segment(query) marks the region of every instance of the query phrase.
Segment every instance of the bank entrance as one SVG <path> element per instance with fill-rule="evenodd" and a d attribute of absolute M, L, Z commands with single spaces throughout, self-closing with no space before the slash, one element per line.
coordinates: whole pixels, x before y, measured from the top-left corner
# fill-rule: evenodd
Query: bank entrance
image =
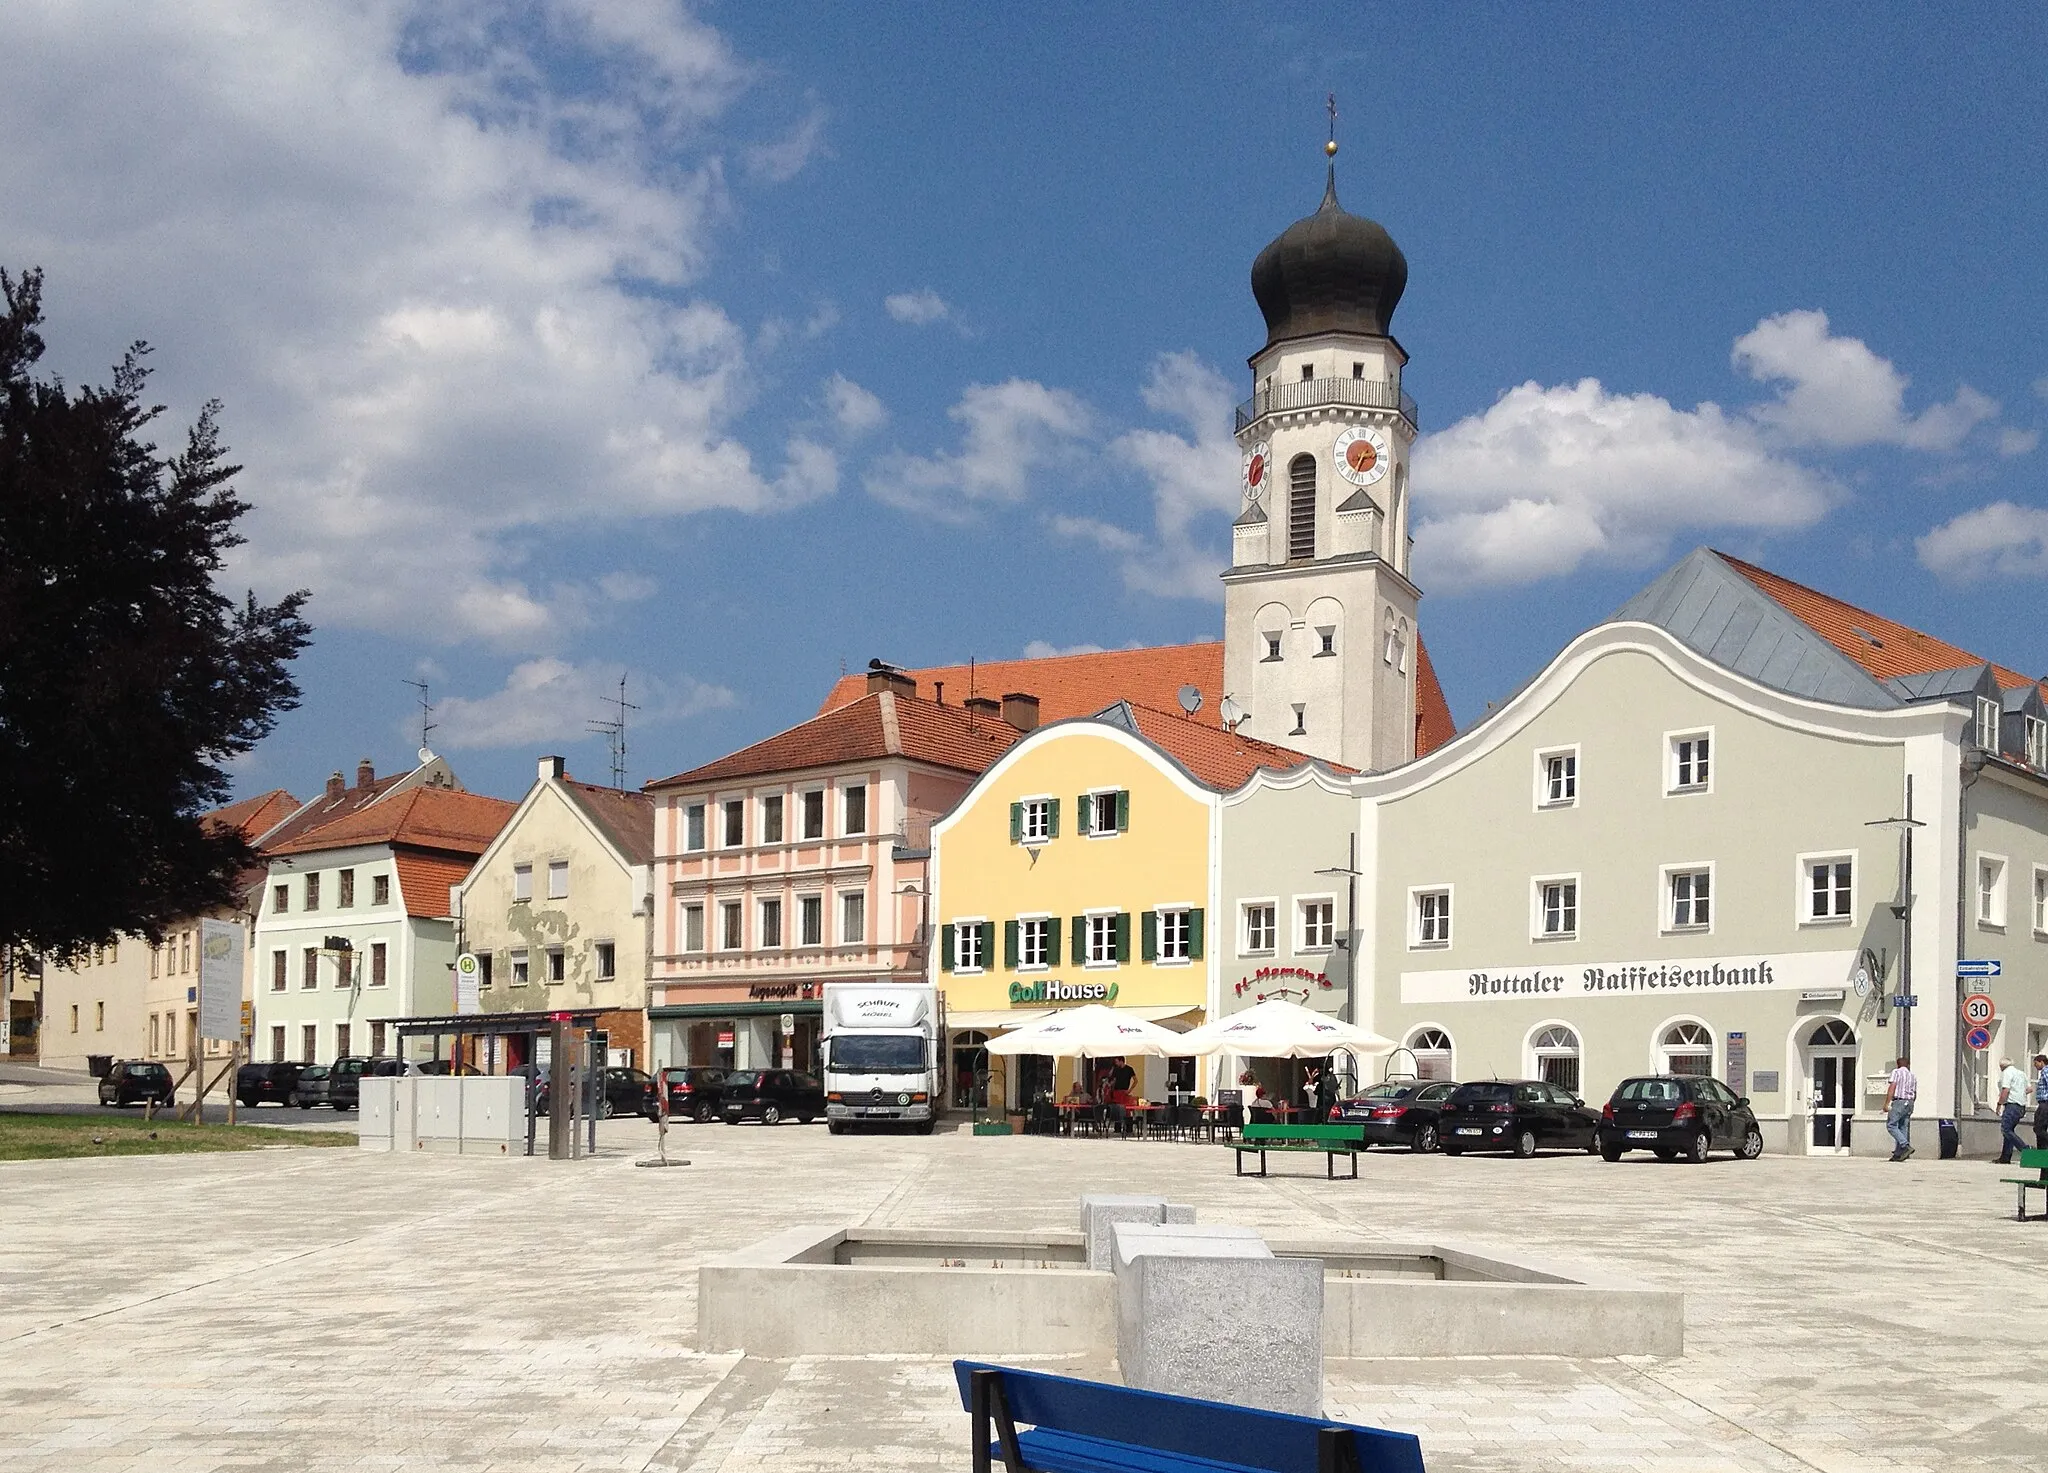
<path fill-rule="evenodd" d="M 1810 1149 L 1817 1154 L 1848 1152 L 1856 1103 L 1858 1045 L 1855 1031 L 1842 1020 L 1829 1020 L 1812 1029 L 1806 1040 L 1812 1104 Z"/>

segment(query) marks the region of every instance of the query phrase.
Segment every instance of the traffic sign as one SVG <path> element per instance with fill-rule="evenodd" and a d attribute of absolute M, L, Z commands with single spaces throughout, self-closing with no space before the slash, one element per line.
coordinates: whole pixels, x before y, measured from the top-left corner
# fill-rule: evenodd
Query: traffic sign
<path fill-rule="evenodd" d="M 1900 1008 L 1909 1008 L 1917 1006 L 1918 999 L 1916 995 L 1900 995 L 1892 995 L 1891 1005 Z"/>
<path fill-rule="evenodd" d="M 1990 978 L 2002 975 L 2002 963 L 1997 959 L 1962 959 L 1956 963 L 1956 975 L 1960 977 Z"/>
<path fill-rule="evenodd" d="M 1990 1048 L 1992 1037 L 1990 1029 L 1980 1026 L 1970 1028 L 1966 1035 L 1966 1044 L 1970 1049 L 1980 1051 Z"/>
<path fill-rule="evenodd" d="M 1977 992 L 1967 995 L 1961 1005 L 1961 1017 L 1965 1023 L 1974 1027 L 1982 1027 L 1991 1023 L 1996 1017 L 1995 1001 L 1987 994 Z"/>

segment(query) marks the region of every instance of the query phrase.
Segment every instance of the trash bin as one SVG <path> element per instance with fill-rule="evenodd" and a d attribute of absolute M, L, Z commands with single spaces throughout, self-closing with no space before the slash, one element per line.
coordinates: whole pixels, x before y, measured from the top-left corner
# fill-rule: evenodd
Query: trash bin
<path fill-rule="evenodd" d="M 1954 1159 L 1958 1156 L 1960 1140 L 1959 1133 L 1956 1123 L 1953 1119 L 1940 1119 L 1938 1123 L 1939 1137 L 1939 1158 L 1945 1160 Z"/>
<path fill-rule="evenodd" d="M 92 1054 L 87 1056 L 88 1070 L 93 1079 L 104 1079 L 111 1070 L 112 1064 L 112 1056 Z"/>

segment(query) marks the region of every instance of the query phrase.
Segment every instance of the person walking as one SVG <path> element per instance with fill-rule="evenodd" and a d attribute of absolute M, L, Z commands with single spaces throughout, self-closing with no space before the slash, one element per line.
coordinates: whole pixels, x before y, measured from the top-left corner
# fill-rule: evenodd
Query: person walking
<path fill-rule="evenodd" d="M 1917 1079 L 1911 1070 L 1908 1057 L 1901 1055 L 1888 1080 L 1886 1098 L 1886 1127 L 1896 1145 L 1890 1161 L 1902 1162 L 1913 1154 L 1910 1136 L 1911 1119 L 1917 1094 Z"/>
<path fill-rule="evenodd" d="M 2035 1105 L 2033 1125 L 2036 1149 L 2048 1149 L 2048 1054 L 2037 1053 L 2032 1060 L 2035 1071 L 2034 1095 Z"/>
<path fill-rule="evenodd" d="M 2001 1070 L 1997 1080 L 1997 1096 L 2001 1125 L 2001 1153 L 1995 1164 L 2006 1165 L 2025 1147 L 2016 1130 L 2024 1113 L 2029 1092 L 2027 1078 L 2010 1057 L 2000 1059 Z"/>

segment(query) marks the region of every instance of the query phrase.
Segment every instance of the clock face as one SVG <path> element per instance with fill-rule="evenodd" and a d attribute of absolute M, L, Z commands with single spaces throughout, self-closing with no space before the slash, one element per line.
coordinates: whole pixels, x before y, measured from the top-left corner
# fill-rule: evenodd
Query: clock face
<path fill-rule="evenodd" d="M 1335 441 L 1334 456 L 1338 474 L 1354 485 L 1371 486 L 1384 477 L 1390 464 L 1390 448 L 1386 438 L 1378 429 L 1367 427 L 1354 427 L 1344 431 Z"/>
<path fill-rule="evenodd" d="M 1265 492 L 1270 473 L 1270 450 L 1267 442 L 1262 441 L 1255 444 L 1243 455 L 1243 483 L 1245 496 L 1256 503 Z"/>

